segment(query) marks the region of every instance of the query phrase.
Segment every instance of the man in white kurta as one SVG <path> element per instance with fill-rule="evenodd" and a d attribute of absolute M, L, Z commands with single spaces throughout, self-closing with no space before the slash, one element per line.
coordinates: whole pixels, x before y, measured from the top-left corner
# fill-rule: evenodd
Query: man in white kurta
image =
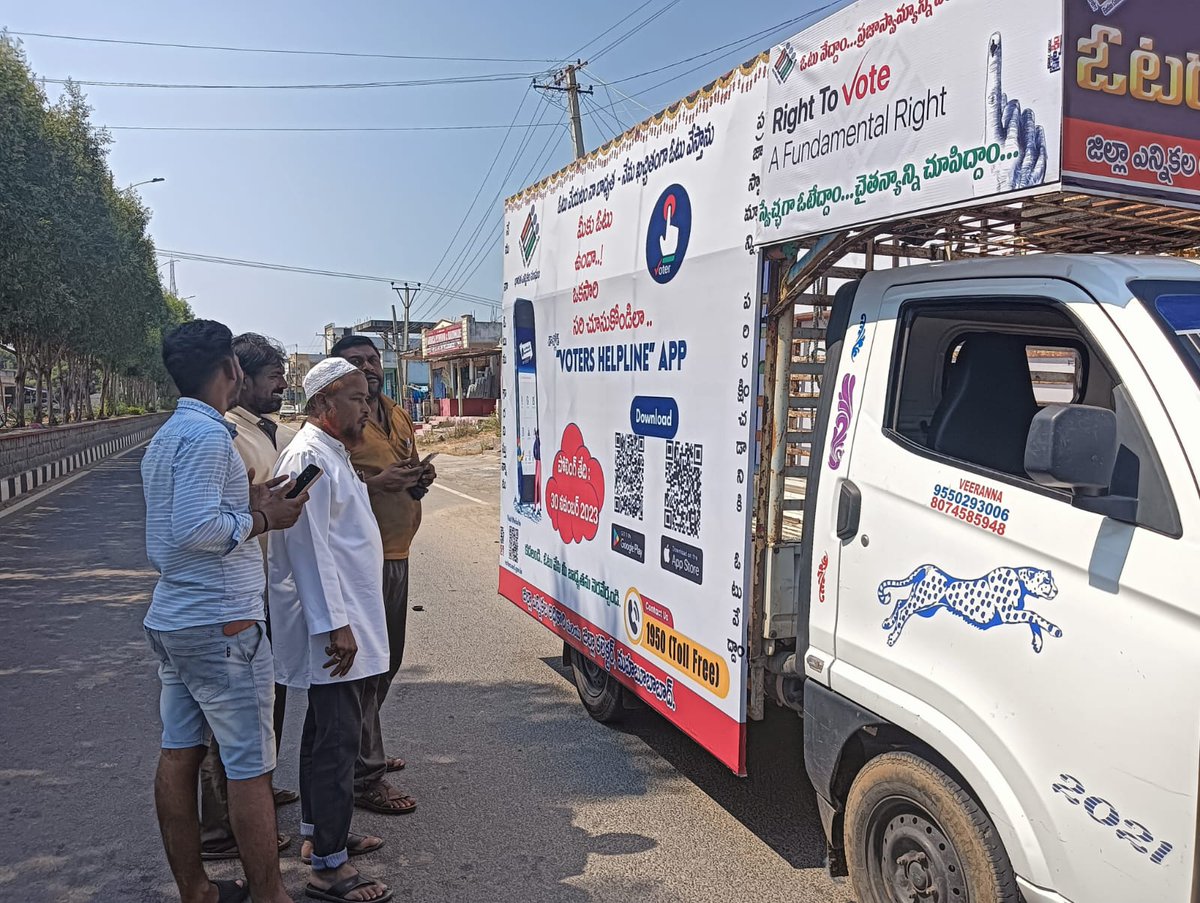
<path fill-rule="evenodd" d="M 347 447 L 360 440 L 369 414 L 366 379 L 355 367 L 340 358 L 330 358 L 315 366 L 305 378 L 306 422 L 280 458 L 275 472 L 297 475 L 314 463 L 323 473 L 309 488 L 309 502 L 296 525 L 272 537 L 268 550 L 269 600 L 277 682 L 308 690 L 308 710 L 302 736 L 300 766 L 303 835 L 313 841 L 312 877 L 307 890 L 319 899 L 342 899 L 355 890 L 351 899 L 390 900 L 386 885 L 360 875 L 348 861 L 349 830 L 353 808 L 353 777 L 361 739 L 361 682 L 388 669 L 390 663 L 382 585 L 383 548 L 366 487 L 352 467 Z"/>

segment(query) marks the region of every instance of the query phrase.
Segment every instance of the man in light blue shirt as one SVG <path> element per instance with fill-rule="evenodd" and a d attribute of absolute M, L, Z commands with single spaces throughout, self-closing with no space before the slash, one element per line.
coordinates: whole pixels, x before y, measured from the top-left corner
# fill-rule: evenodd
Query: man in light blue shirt
<path fill-rule="evenodd" d="M 252 897 L 254 903 L 290 903 L 279 873 L 275 811 L 271 782 L 276 757 L 273 728 L 274 668 L 264 623 L 262 547 L 250 537 L 294 525 L 308 497 L 284 498 L 292 483 L 283 477 L 254 486 L 232 441 L 234 429 L 222 416 L 238 396 L 242 375 L 228 328 L 214 321 L 194 320 L 163 338 L 163 360 L 181 395 L 176 411 L 151 442 L 141 465 L 147 510 L 147 556 L 160 575 L 144 624 L 148 640 L 160 663 L 162 747 L 155 785 L 156 806 L 166 854 L 184 903 L 236 903 Z M 207 745 L 206 729 L 217 739 L 228 780 L 229 811 L 248 883 L 209 880 L 202 866 L 196 795 L 198 775 Z"/>

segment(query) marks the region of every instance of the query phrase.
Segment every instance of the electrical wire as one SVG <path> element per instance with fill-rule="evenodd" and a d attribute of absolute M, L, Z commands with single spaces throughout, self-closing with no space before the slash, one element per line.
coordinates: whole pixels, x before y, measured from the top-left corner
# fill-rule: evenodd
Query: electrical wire
<path fill-rule="evenodd" d="M 680 0 L 671 0 L 667 4 L 627 32 L 598 51 L 589 55 L 591 60 L 597 59 L 621 44 L 633 35 L 642 30 L 659 18 L 680 2 Z"/>
<path fill-rule="evenodd" d="M 806 20 L 835 7 L 846 5 L 847 0 L 832 0 L 799 17 L 780 23 L 737 42 L 734 48 L 723 54 L 664 80 L 650 87 L 631 94 L 631 98 L 639 97 L 735 54 L 743 51 L 751 45 L 757 43 L 761 38 L 788 27 L 796 27 Z M 617 80 L 614 84 L 644 77 L 672 66 L 667 66 Z M 731 46 L 727 44 L 718 49 Z"/>
<path fill-rule="evenodd" d="M 652 4 L 656 0 L 646 0 L 631 12 L 619 20 L 607 29 L 568 55 L 558 62 L 560 65 L 570 59 L 576 58 L 586 49 L 613 31 L 625 22 Z"/>
<path fill-rule="evenodd" d="M 101 127 L 110 131 L 194 132 L 250 132 L 254 133 L 271 132 L 297 133 L 352 132 L 430 132 L 499 130 L 512 128 L 524 129 L 557 127 L 558 123 L 545 123 L 535 126 L 531 125 L 507 126 L 501 124 L 489 125 L 406 126 L 402 127 L 292 127 L 242 126 L 231 127 L 221 126 L 138 126 L 106 125 Z"/>
<path fill-rule="evenodd" d="M 18 31 L 8 31 L 9 34 L 20 36 L 104 44 L 229 52 L 318 56 L 423 61 L 539 63 L 555 63 L 553 59 L 417 55 L 299 49 L 289 48 L 262 48 L 137 40 L 117 39 Z"/>
<path fill-rule="evenodd" d="M 496 153 L 469 206 L 459 223 L 449 243 L 430 273 L 430 280 L 437 278 L 439 272 L 446 259 L 471 215 L 497 163 L 520 116 L 526 100 L 532 88 L 531 84 L 523 94 L 505 135 L 497 149 Z M 526 134 L 532 131 L 527 129 Z"/>
<path fill-rule="evenodd" d="M 391 88 L 488 83 L 529 79 L 537 73 L 495 73 L 480 75 L 389 81 L 340 83 L 294 84 L 220 84 L 127 82 L 39 77 L 39 81 L 46 83 L 64 85 L 69 83 L 87 87 L 104 87 L 148 89 L 195 90 L 341 90 Z"/>
<path fill-rule="evenodd" d="M 607 114 L 603 107 L 591 100 L 584 94 L 582 98 L 585 110 L 592 118 L 594 123 L 602 123 L 604 131 L 611 133 L 611 138 L 614 139 L 624 131 L 620 124 Z"/>
<path fill-rule="evenodd" d="M 477 239 L 488 217 L 488 211 L 498 202 L 508 180 L 529 143 L 533 130 L 527 130 L 505 174 L 501 179 L 499 188 L 489 204 L 485 205 L 480 220 L 463 244 L 463 249 L 470 248 Z M 448 272 L 441 277 L 444 283 L 451 285 L 466 265 L 466 250 L 458 256 Z M 541 122 L 547 111 L 552 105 L 543 94 L 538 109 L 539 113 L 537 121 Z M 436 292 L 429 296 L 424 303 L 428 305 L 434 305 L 440 297 Z M 453 246 L 453 239 L 442 258 L 444 259 Z M 465 223 L 470 214 L 463 218 Z M 434 276 L 437 272 L 435 267 Z"/>
<path fill-rule="evenodd" d="M 491 241 L 482 244 L 474 264 L 458 283 L 460 287 L 470 280 L 489 257 L 489 253 L 496 241 L 503 238 L 503 227 L 504 217 L 502 212 L 493 232 Z M 559 149 L 566 135 L 565 131 L 558 135 L 558 140 L 553 147 L 534 164 L 521 180 L 522 184 L 529 184 L 533 173 L 544 173 L 546 167 L 554 153 Z M 550 141 L 543 149 L 549 147 Z"/>
<path fill-rule="evenodd" d="M 415 281 L 397 277 L 377 276 L 348 272 L 296 266 L 244 259 L 202 254 L 176 250 L 156 249 L 156 256 L 189 261 L 294 273 L 391 284 L 396 282 Z M 493 307 L 500 307 L 500 302 L 482 296 L 466 292 L 455 291 L 454 295 L 465 300 Z M 444 291 L 449 287 L 424 283 L 421 287 Z"/>

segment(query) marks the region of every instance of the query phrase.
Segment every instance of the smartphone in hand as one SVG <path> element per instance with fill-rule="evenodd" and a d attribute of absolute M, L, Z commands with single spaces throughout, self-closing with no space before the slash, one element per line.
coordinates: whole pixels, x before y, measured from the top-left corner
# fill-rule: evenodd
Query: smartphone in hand
<path fill-rule="evenodd" d="M 296 480 L 295 484 L 291 490 L 286 494 L 285 498 L 292 499 L 296 498 L 323 474 L 322 469 L 314 464 L 309 464 L 301 473 Z"/>

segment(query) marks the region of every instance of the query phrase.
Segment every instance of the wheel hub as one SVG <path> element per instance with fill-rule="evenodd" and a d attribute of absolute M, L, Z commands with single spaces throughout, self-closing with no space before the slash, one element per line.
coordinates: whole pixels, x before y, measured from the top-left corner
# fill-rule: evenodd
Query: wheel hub
<path fill-rule="evenodd" d="M 907 812 L 894 816 L 883 825 L 880 848 L 882 871 L 891 903 L 969 903 L 964 873 L 956 851 L 936 824 L 919 814 Z"/>

